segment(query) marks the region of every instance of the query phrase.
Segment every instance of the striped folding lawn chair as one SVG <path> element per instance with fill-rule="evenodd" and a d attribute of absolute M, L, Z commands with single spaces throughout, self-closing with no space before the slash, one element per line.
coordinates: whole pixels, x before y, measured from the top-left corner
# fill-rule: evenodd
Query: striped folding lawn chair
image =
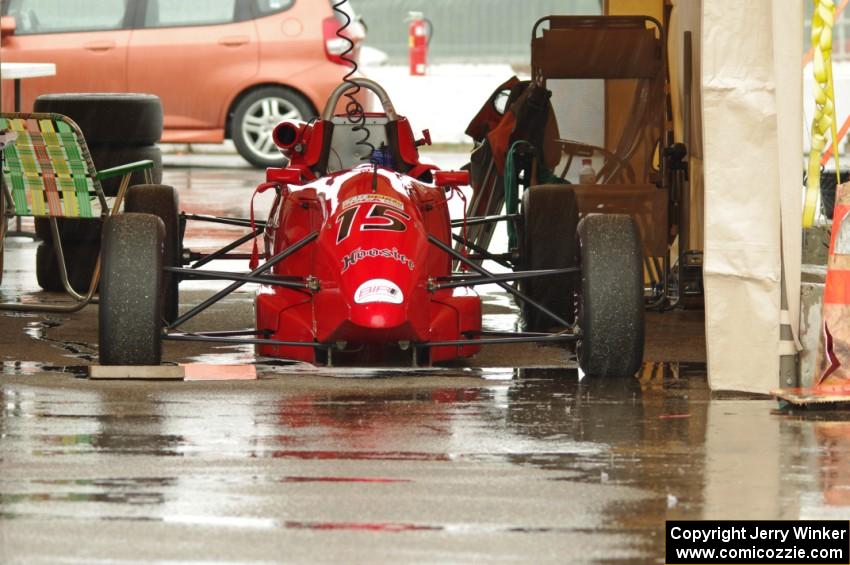
<path fill-rule="evenodd" d="M 74 312 L 91 302 L 98 285 L 100 276 L 100 259 L 98 258 L 88 292 L 84 295 L 78 294 L 69 283 L 57 218 L 74 218 L 95 220 L 115 213 L 119 210 L 133 172 L 143 171 L 147 183 L 151 182 L 152 160 L 140 161 L 100 171 L 96 171 L 82 133 L 77 125 L 69 118 L 60 114 L 36 113 L 0 113 L 0 132 L 5 132 L 5 147 L 1 147 L 3 188 L 0 197 L 0 253 L 1 258 L 8 219 L 21 216 L 44 217 L 49 220 L 61 281 L 66 291 L 76 302 L 68 304 L 32 304 L 10 303 L 0 304 L 0 310 Z M 117 196 L 110 207 L 100 184 L 103 179 L 122 176 Z"/>

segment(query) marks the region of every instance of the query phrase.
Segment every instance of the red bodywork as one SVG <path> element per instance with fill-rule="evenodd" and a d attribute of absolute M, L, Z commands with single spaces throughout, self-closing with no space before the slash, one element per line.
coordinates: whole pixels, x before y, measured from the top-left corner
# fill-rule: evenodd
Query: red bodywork
<path fill-rule="evenodd" d="M 271 268 L 273 275 L 312 282 L 312 291 L 269 285 L 260 286 L 256 298 L 256 329 L 273 340 L 326 344 L 364 360 L 379 360 L 409 344 L 418 346 L 436 341 L 459 340 L 481 331 L 481 305 L 479 296 L 469 287 L 433 290 L 435 279 L 451 275 L 451 257 L 427 241 L 429 234 L 452 246 L 450 220 L 446 198 L 450 188 L 419 180 L 436 178 L 434 166 L 419 164 L 417 146 L 406 118 L 400 118 L 385 125 L 395 158 L 393 169 L 365 164 L 329 174 L 321 174 L 322 162 L 327 160 L 334 123 L 320 120 L 311 125 L 284 122 L 275 133 L 276 140 L 290 159 L 289 168 L 267 170 L 267 180 L 279 189 L 265 229 L 265 257 L 271 257 L 317 231 L 318 238 Z M 259 355 L 317 362 L 317 348 L 303 346 L 258 345 Z M 478 345 L 430 347 L 431 363 L 475 355 Z M 439 176 L 453 183 L 459 179 L 450 175 Z"/>

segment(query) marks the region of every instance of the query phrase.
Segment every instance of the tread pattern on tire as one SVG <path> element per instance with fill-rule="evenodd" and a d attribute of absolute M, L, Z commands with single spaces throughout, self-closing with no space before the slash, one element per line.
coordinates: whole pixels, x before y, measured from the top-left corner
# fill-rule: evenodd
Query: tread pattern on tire
<path fill-rule="evenodd" d="M 155 215 L 163 221 L 165 228 L 163 251 L 163 266 L 180 267 L 180 229 L 179 202 L 176 190 L 168 185 L 151 184 L 149 185 L 136 185 L 129 188 L 126 194 L 124 213 L 141 213 Z M 164 315 L 165 320 L 169 322 L 175 321 L 178 315 L 179 305 L 178 277 L 172 273 L 164 273 L 162 286 Z"/>
<path fill-rule="evenodd" d="M 106 365 L 159 365 L 161 358 L 162 297 L 162 246 L 165 230 L 162 220 L 153 215 L 126 213 L 107 219 L 103 232 L 103 272 L 101 282 L 99 313 L 99 353 L 100 363 Z"/>
<path fill-rule="evenodd" d="M 579 328 L 582 336 L 577 345 L 579 365 L 586 375 L 600 377 L 627 377 L 635 374 L 642 364 L 644 344 L 644 314 L 642 253 L 637 225 L 629 215 L 593 214 L 582 219 L 578 227 L 582 273 L 579 315 Z"/>

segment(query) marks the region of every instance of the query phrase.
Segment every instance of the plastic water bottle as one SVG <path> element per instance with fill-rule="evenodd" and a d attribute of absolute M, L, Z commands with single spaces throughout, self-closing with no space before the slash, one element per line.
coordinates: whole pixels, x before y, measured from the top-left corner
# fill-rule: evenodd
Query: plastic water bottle
<path fill-rule="evenodd" d="M 596 184 L 596 172 L 593 168 L 592 164 L 592 160 L 590 158 L 582 159 L 582 167 L 579 174 L 579 184 Z"/>

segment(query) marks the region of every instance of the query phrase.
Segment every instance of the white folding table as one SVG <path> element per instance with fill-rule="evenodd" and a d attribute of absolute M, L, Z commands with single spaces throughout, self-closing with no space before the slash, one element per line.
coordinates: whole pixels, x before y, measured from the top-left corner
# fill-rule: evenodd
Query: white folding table
<path fill-rule="evenodd" d="M 14 112 L 20 112 L 21 85 L 21 80 L 28 78 L 32 78 L 52 76 L 56 75 L 56 66 L 52 63 L 5 62 L 0 64 L 0 79 L 14 81 Z"/>

